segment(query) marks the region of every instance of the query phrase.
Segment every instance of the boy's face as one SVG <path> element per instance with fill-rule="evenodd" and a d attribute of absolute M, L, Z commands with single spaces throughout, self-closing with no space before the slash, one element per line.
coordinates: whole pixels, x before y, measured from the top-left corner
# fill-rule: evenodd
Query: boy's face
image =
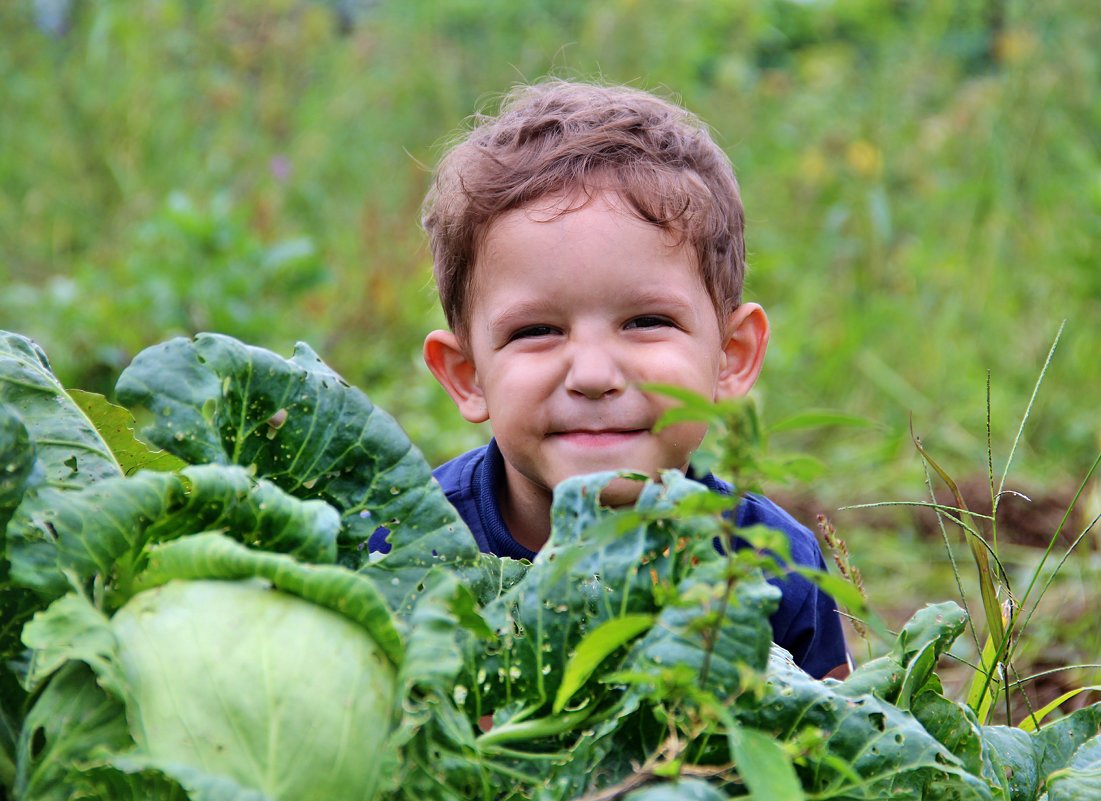
<path fill-rule="evenodd" d="M 713 399 L 745 393 L 757 375 L 767 339 L 767 321 L 756 304 L 745 304 L 727 320 L 719 321 L 690 247 L 676 244 L 666 231 L 635 218 L 614 193 L 601 193 L 577 210 L 561 213 L 579 202 L 575 196 L 553 196 L 501 216 L 488 230 L 475 271 L 467 343 L 444 370 L 438 348 L 433 356 L 432 337 L 449 333 L 435 331 L 426 342 L 426 359 L 469 421 L 489 421 L 505 460 L 509 495 L 515 500 L 549 495 L 560 481 L 575 475 L 605 470 L 629 470 L 655 477 L 661 469 L 685 468 L 707 430 L 704 424 L 682 423 L 654 432 L 654 425 L 674 400 L 642 391 L 644 383 L 675 384 Z M 641 488 L 637 481 L 617 480 L 602 498 L 612 505 L 632 502 Z"/>

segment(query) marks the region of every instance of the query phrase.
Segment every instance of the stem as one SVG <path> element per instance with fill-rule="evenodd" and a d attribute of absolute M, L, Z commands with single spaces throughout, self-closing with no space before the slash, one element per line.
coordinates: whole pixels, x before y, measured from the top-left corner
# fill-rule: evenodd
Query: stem
<path fill-rule="evenodd" d="M 525 741 L 556 735 L 571 729 L 585 721 L 590 716 L 590 710 L 583 709 L 575 712 L 528 720 L 517 723 L 507 723 L 492 729 L 476 738 L 476 746 L 480 749 L 508 742 Z"/>

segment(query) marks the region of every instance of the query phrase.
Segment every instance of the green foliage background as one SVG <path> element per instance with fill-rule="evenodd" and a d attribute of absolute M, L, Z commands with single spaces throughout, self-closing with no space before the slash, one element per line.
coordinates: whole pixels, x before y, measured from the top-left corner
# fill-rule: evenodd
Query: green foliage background
<path fill-rule="evenodd" d="M 451 135 L 476 108 L 490 108 L 510 85 L 553 75 L 623 82 L 675 96 L 709 122 L 736 165 L 748 211 L 749 297 L 765 304 L 775 329 L 758 392 L 767 422 L 817 407 L 867 417 L 874 427 L 787 434 L 779 445 L 819 456 L 830 471 L 813 485 L 823 507 L 922 495 L 920 463 L 910 441 L 910 421 L 941 464 L 956 477 L 983 475 L 986 465 L 985 371 L 990 370 L 995 474 L 999 474 L 1036 377 L 1061 321 L 1068 325 L 1016 457 L 1010 487 L 1041 491 L 1074 488 L 1100 447 L 1101 269 L 1101 19 L 1092 0 L 884 0 L 236 0 L 12 0 L 0 4 L 0 327 L 37 338 L 64 384 L 110 394 L 118 373 L 140 349 L 178 334 L 215 330 L 288 355 L 300 339 L 396 417 L 434 464 L 484 440 L 488 432 L 465 425 L 420 362 L 424 332 L 441 325 L 418 210 L 433 166 Z M 956 580 L 944 553 L 901 518 L 884 531 L 839 519 L 877 608 L 902 621 L 922 602 L 955 596 Z M 1096 613 L 1097 562 L 1069 561 L 1031 628 L 1021 659 L 1037 668 L 1096 662 L 1101 640 Z M 1009 569 L 1027 575 L 1037 565 L 1037 549 L 1004 552 Z M 1101 510 L 1097 482 L 1085 493 L 1086 521 Z M 1097 682 L 1095 672 L 1070 676 L 1051 692 Z M 1101 548 L 1095 535 L 1081 549 Z"/>
<path fill-rule="evenodd" d="M 214 329 L 287 353 L 302 339 L 394 413 L 434 463 L 486 437 L 462 423 L 419 361 L 422 334 L 442 323 L 432 291 L 427 249 L 416 220 L 431 168 L 451 131 L 512 84 L 551 74 L 623 82 L 674 94 L 713 126 L 739 172 L 749 217 L 750 297 L 765 303 L 775 327 L 760 393 L 769 420 L 816 406 L 864 415 L 879 425 L 870 431 L 818 434 L 798 442 L 830 464 L 835 494 L 852 503 L 915 484 L 919 465 L 909 442 L 908 417 L 951 470 L 983 470 L 985 370 L 992 370 L 994 442 L 1008 442 L 1059 323 L 1069 324 L 1027 437 L 1021 467 L 1042 485 L 1079 477 L 1096 452 L 1101 257 L 1101 20 L 1089 0 L 924 2 L 684 0 L 243 0 L 230 4 L 202 0 L 18 0 L 0 6 L 0 327 L 38 338 L 65 384 L 108 392 L 118 372 L 140 348 L 175 334 Z"/>

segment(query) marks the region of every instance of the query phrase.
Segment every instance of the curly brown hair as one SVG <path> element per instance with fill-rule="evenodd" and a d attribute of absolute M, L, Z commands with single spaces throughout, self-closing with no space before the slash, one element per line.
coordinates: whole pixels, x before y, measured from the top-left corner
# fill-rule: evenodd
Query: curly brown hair
<path fill-rule="evenodd" d="M 721 319 L 739 306 L 745 267 L 744 211 L 732 165 L 699 118 L 672 102 L 638 89 L 555 80 L 516 88 L 506 96 L 496 116 L 474 115 L 472 128 L 447 152 L 438 166 L 424 206 L 423 224 L 429 236 L 437 286 L 449 326 L 461 339 L 466 337 L 474 266 L 489 226 L 501 215 L 549 195 L 578 190 L 588 196 L 608 189 L 617 193 L 640 219 L 657 225 L 694 249 L 705 286 Z"/>

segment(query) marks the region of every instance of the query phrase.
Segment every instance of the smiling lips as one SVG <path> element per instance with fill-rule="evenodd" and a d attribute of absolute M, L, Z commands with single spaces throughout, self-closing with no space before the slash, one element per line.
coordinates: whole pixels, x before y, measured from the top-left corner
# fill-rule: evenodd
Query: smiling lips
<path fill-rule="evenodd" d="M 580 447 L 606 447 L 624 443 L 650 432 L 648 428 L 634 428 L 632 429 L 578 429 L 553 432 L 549 436 Z"/>

